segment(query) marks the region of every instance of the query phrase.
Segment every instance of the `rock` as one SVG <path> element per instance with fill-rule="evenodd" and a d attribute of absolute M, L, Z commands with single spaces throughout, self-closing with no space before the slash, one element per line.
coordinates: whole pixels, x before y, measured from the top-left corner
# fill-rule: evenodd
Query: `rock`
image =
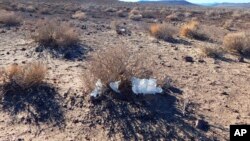
<path fill-rule="evenodd" d="M 87 26 L 86 25 L 82 25 L 81 28 L 82 29 L 87 29 Z"/>
<path fill-rule="evenodd" d="M 24 141 L 24 139 L 22 138 L 18 138 L 17 141 Z"/>
<path fill-rule="evenodd" d="M 223 92 L 220 94 L 225 95 L 230 95 L 226 92 Z"/>
<path fill-rule="evenodd" d="M 26 51 L 26 48 L 22 48 L 21 51 Z"/>
<path fill-rule="evenodd" d="M 188 62 L 193 63 L 194 61 L 193 57 L 189 56 L 185 56 L 184 59 L 187 63 Z"/>
<path fill-rule="evenodd" d="M 207 121 L 206 121 L 202 119 L 198 120 L 197 119 L 195 126 L 195 127 L 199 129 L 207 132 L 208 131 L 210 127 Z"/>
<path fill-rule="evenodd" d="M 204 63 L 206 62 L 202 59 L 199 59 L 198 62 L 200 63 Z"/>
<path fill-rule="evenodd" d="M 81 122 L 77 119 L 74 119 L 72 122 L 75 124 Z"/>

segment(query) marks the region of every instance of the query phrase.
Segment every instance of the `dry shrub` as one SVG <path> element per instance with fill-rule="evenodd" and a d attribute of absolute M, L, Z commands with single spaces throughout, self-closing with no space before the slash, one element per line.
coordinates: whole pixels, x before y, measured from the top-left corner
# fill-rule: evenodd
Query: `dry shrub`
<path fill-rule="evenodd" d="M 152 24 L 150 27 L 149 31 L 150 31 L 151 36 L 153 36 L 159 39 L 165 40 L 166 41 L 170 41 L 170 42 L 174 41 L 174 39 L 173 35 L 176 34 L 176 29 L 172 26 L 168 24 Z"/>
<path fill-rule="evenodd" d="M 208 40 L 208 38 L 205 34 L 200 32 L 200 26 L 199 22 L 193 20 L 183 25 L 180 29 L 180 34 L 181 36 L 193 39 L 202 40 Z"/>
<path fill-rule="evenodd" d="M 26 11 L 29 12 L 35 12 L 36 10 L 36 8 L 32 5 L 30 5 L 26 7 Z"/>
<path fill-rule="evenodd" d="M 140 11 L 135 8 L 129 12 L 129 19 L 136 21 L 137 21 L 141 20 L 143 16 L 142 15 Z"/>
<path fill-rule="evenodd" d="M 178 21 L 179 19 L 178 15 L 176 13 L 172 13 L 174 14 L 171 14 L 167 16 L 166 15 L 166 20 L 174 21 Z"/>
<path fill-rule="evenodd" d="M 185 24 L 181 27 L 180 31 L 180 35 L 186 37 L 191 37 L 193 33 L 197 31 L 199 24 L 200 23 L 196 21 L 192 21 L 190 22 Z"/>
<path fill-rule="evenodd" d="M 39 62 L 31 63 L 26 65 L 20 66 L 18 64 L 14 64 L 10 66 L 5 70 L 4 75 L 5 81 L 10 83 L 11 85 L 16 86 L 17 86 L 23 89 L 27 89 L 33 87 L 33 86 L 41 84 L 45 78 L 45 77 L 47 73 L 47 68 L 43 63 Z"/>
<path fill-rule="evenodd" d="M 223 28 L 229 30 L 231 29 L 232 26 L 233 28 L 234 20 L 230 19 L 228 21 L 227 19 L 223 25 Z"/>
<path fill-rule="evenodd" d="M 140 15 L 142 13 L 137 9 L 139 8 L 135 8 L 133 9 L 128 13 L 131 15 Z"/>
<path fill-rule="evenodd" d="M 250 35 L 245 33 L 246 32 L 241 32 L 237 33 L 230 33 L 225 36 L 223 41 L 223 45 L 225 50 L 230 52 L 233 53 L 239 54 L 241 55 L 245 55 L 249 56 L 250 54 Z"/>
<path fill-rule="evenodd" d="M 143 19 L 144 18 L 154 18 L 157 16 L 155 14 L 157 13 L 152 10 L 146 10 L 142 12 Z"/>
<path fill-rule="evenodd" d="M 118 12 L 117 10 L 117 14 L 116 12 L 117 16 L 122 17 L 126 17 L 127 16 L 127 12 L 123 10 L 119 10 Z"/>
<path fill-rule="evenodd" d="M 1 13 L 0 18 L 0 23 L 1 23 L 7 26 L 15 26 L 20 24 L 21 22 L 21 21 L 20 17 L 16 14 L 14 12 L 10 11 L 1 10 L 0 13 Z"/>
<path fill-rule="evenodd" d="M 142 56 L 137 54 L 136 58 L 132 57 L 131 58 L 131 53 L 128 52 L 127 48 L 123 47 L 111 47 L 96 52 L 90 56 L 90 59 L 87 66 L 88 66 L 88 70 L 84 72 L 83 78 L 85 83 L 86 92 L 89 92 L 94 89 L 96 83 L 99 78 L 101 81 L 105 86 L 107 88 L 109 87 L 109 83 L 112 82 L 117 81 L 121 81 L 120 88 L 118 89 L 122 92 L 128 90 L 128 87 L 130 87 L 131 83 L 130 81 L 132 76 L 147 78 L 152 74 L 144 65 L 141 61 Z M 146 59 L 146 56 L 142 57 Z"/>
<path fill-rule="evenodd" d="M 68 24 L 64 23 L 63 24 L 55 22 L 56 21 L 50 21 L 44 20 L 46 21 L 39 21 L 37 25 L 38 25 L 38 28 L 35 35 L 32 36 L 34 40 L 40 44 L 45 46 L 60 47 L 67 47 L 79 43 L 79 35 L 75 30 L 75 29 Z"/>
<path fill-rule="evenodd" d="M 84 20 L 88 19 L 87 18 L 86 14 L 84 12 L 80 11 L 76 11 L 72 16 L 73 19 Z"/>
<path fill-rule="evenodd" d="M 51 11 L 49 7 L 42 7 L 39 9 L 39 13 L 44 15 L 48 15 L 52 13 L 49 11 Z"/>
<path fill-rule="evenodd" d="M 224 53 L 223 49 L 219 48 L 211 47 L 202 47 L 201 50 L 201 55 L 206 57 L 217 58 L 222 58 L 224 54 Z"/>

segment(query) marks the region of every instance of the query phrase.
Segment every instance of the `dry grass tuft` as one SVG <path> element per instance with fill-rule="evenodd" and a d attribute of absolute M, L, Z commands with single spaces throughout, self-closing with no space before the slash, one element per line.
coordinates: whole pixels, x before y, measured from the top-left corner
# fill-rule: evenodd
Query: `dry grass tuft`
<path fill-rule="evenodd" d="M 38 30 L 37 30 L 35 35 L 33 35 L 33 38 L 34 40 L 42 45 L 46 46 L 59 47 L 67 47 L 79 43 L 79 35 L 75 30 L 75 29 L 68 24 L 64 23 L 65 24 L 56 23 L 58 22 L 48 21 L 42 21 L 38 22 Z"/>
<path fill-rule="evenodd" d="M 1 10 L 0 13 L 1 13 L 0 18 L 0 23 L 1 23 L 7 26 L 15 26 L 20 24 L 21 22 L 21 20 L 19 16 L 13 12 L 9 11 Z"/>
<path fill-rule="evenodd" d="M 161 39 L 163 40 L 172 42 L 174 39 L 173 35 L 176 34 L 176 30 L 173 26 L 166 24 L 152 24 L 149 29 L 150 34 L 156 38 Z"/>
<path fill-rule="evenodd" d="M 47 68 L 43 63 L 39 62 L 34 62 L 36 63 L 32 63 L 22 66 L 17 65 L 19 64 L 14 64 L 8 67 L 4 72 L 4 74 L 5 82 L 9 82 L 11 85 L 16 86 L 17 86 L 23 89 L 27 89 L 33 87 L 33 86 L 41 84 L 45 78 L 45 77 L 47 73 Z"/>
<path fill-rule="evenodd" d="M 204 34 L 199 31 L 200 27 L 200 26 L 199 22 L 193 20 L 183 25 L 180 30 L 180 36 L 181 36 L 193 39 L 202 40 L 208 40 L 208 37 Z"/>
<path fill-rule="evenodd" d="M 86 14 L 84 12 L 80 11 L 76 11 L 72 16 L 73 19 L 77 19 L 83 21 L 81 20 L 86 20 L 87 18 Z"/>
<path fill-rule="evenodd" d="M 225 36 L 223 41 L 223 45 L 225 50 L 232 53 L 241 55 L 245 55 L 249 56 L 250 54 L 250 35 L 245 33 L 246 32 L 241 32 L 237 33 L 230 33 Z"/>

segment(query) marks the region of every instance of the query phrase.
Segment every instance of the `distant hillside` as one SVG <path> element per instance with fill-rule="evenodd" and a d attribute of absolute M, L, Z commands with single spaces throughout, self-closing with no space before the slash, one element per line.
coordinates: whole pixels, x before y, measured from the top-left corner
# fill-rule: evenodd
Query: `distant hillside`
<path fill-rule="evenodd" d="M 152 3 L 161 4 L 176 5 L 195 5 L 191 3 L 186 1 L 187 0 L 161 0 L 157 1 L 149 0 L 142 0 L 138 2 L 143 3 Z"/>
<path fill-rule="evenodd" d="M 250 8 L 250 3 L 207 3 L 205 4 L 201 4 L 201 5 L 214 7 L 218 7 L 233 8 Z"/>

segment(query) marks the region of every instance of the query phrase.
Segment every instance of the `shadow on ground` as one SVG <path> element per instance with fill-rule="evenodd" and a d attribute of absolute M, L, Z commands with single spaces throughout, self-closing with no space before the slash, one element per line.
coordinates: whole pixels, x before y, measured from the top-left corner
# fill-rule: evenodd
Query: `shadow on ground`
<path fill-rule="evenodd" d="M 122 135 L 122 138 L 126 140 L 188 140 L 200 139 L 201 140 L 210 140 L 204 133 L 204 131 L 199 130 L 189 123 L 187 121 L 195 120 L 195 118 L 191 116 L 183 115 L 182 111 L 177 108 L 177 103 L 176 93 L 180 94 L 183 92 L 179 89 L 173 87 L 163 94 L 142 96 L 137 96 L 132 99 L 134 100 L 125 101 L 114 98 L 112 92 L 107 92 L 107 94 L 97 101 L 94 101 L 92 106 L 90 108 L 89 119 L 93 124 L 93 126 L 100 124 L 102 124 L 105 128 L 109 137 L 118 137 L 115 135 Z"/>
<path fill-rule="evenodd" d="M 89 50 L 90 52 L 90 47 L 87 46 L 83 44 L 75 44 L 77 45 L 73 45 L 66 47 L 62 47 L 54 46 L 52 47 L 48 46 L 44 46 L 40 45 L 35 49 L 35 51 L 41 53 L 41 52 L 48 51 L 53 57 L 58 58 L 62 58 L 70 61 L 81 60 L 85 59 L 85 55 L 86 55 Z"/>
<path fill-rule="evenodd" d="M 16 119 L 22 115 L 24 115 L 19 119 L 18 123 L 20 121 L 29 124 L 33 124 L 38 125 L 41 123 L 49 123 L 54 124 L 60 127 L 64 127 L 64 114 L 62 109 L 61 106 L 62 99 L 57 92 L 56 89 L 51 86 L 47 84 L 43 84 L 38 86 L 35 86 L 27 90 L 23 90 L 10 84 L 3 86 L 3 92 L 0 96 L 1 96 L 1 100 L 0 107 L 1 105 L 1 110 L 8 113 Z"/>

